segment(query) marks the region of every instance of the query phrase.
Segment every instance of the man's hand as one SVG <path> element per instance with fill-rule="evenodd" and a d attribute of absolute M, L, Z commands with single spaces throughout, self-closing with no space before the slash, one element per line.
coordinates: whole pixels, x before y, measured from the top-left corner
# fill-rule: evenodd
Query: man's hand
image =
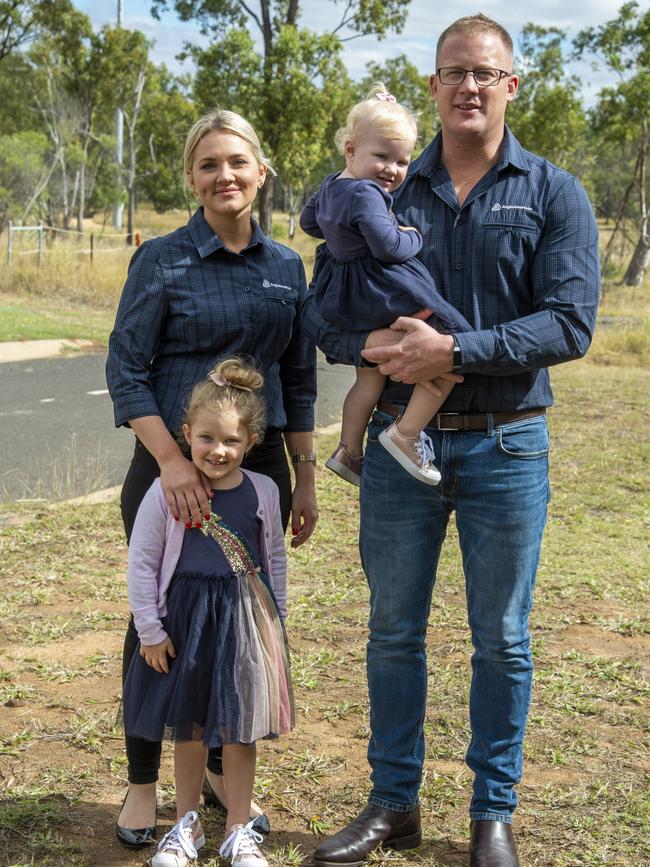
<path fill-rule="evenodd" d="M 361 355 L 368 361 L 379 364 L 379 369 L 382 374 L 389 376 L 394 380 L 410 384 L 430 381 L 441 376 L 454 382 L 462 382 L 462 377 L 452 373 L 452 353 L 454 341 L 452 336 L 440 334 L 424 322 L 410 317 L 400 317 L 392 325 L 390 331 L 401 339 L 397 343 L 394 338 L 380 345 L 376 338 L 371 341 L 372 335 L 382 336 L 386 330 L 372 332 Z"/>
<path fill-rule="evenodd" d="M 168 655 L 174 659 L 176 652 L 171 640 L 168 636 L 164 641 L 154 645 L 140 645 L 140 654 L 150 666 L 160 673 L 169 673 L 169 668 Z"/>

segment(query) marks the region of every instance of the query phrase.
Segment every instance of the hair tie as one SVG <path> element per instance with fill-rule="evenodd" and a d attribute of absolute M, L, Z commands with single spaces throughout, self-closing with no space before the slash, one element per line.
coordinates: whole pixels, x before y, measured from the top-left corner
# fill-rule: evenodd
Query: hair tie
<path fill-rule="evenodd" d="M 377 99 L 383 101 L 395 103 L 397 102 L 396 98 L 391 94 L 387 92 L 378 92 L 373 95 Z"/>
<path fill-rule="evenodd" d="M 212 380 L 217 386 L 224 387 L 229 387 L 238 389 L 247 392 L 252 393 L 252 389 L 248 387 L 242 385 L 236 384 L 226 379 L 222 375 L 218 374 L 212 372 L 208 374 L 208 378 Z"/>

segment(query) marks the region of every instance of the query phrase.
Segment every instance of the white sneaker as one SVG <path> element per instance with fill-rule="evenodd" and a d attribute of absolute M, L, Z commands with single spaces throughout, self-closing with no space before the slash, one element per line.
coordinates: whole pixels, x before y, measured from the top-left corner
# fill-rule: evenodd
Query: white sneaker
<path fill-rule="evenodd" d="M 423 483 L 430 485 L 437 485 L 441 479 L 440 473 L 433 463 L 435 455 L 431 440 L 424 432 L 420 432 L 419 437 L 408 437 L 401 434 L 396 421 L 390 427 L 380 433 L 379 441 L 386 450 L 413 476 Z"/>
<path fill-rule="evenodd" d="M 225 840 L 219 851 L 219 855 L 223 857 L 231 857 L 231 864 L 235 867 L 268 867 L 268 863 L 262 854 L 257 844 L 263 842 L 263 836 L 255 831 L 253 827 L 253 820 L 246 825 L 236 824 L 231 826 L 229 835 Z"/>
<path fill-rule="evenodd" d="M 158 846 L 158 850 L 151 860 L 152 867 L 186 867 L 190 862 L 198 858 L 198 849 L 205 845 L 205 837 L 200 825 L 197 813 L 190 810 L 162 839 Z"/>

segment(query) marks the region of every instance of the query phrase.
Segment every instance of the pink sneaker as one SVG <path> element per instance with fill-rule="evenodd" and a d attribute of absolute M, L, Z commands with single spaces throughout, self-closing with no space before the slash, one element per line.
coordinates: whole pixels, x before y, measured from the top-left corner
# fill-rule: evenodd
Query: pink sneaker
<path fill-rule="evenodd" d="M 430 438 L 422 432 L 416 437 L 407 437 L 402 435 L 399 430 L 396 421 L 379 435 L 379 441 L 382 445 L 413 477 L 428 485 L 437 485 L 441 479 L 440 473 L 433 463 L 435 455 Z"/>
<path fill-rule="evenodd" d="M 345 444 L 342 441 L 326 462 L 325 466 L 345 480 L 358 487 L 360 486 L 360 477 L 362 468 L 363 458 L 353 456 L 349 453 Z"/>
<path fill-rule="evenodd" d="M 163 838 L 158 845 L 158 850 L 151 860 L 152 867 L 186 867 L 192 861 L 198 860 L 198 850 L 205 845 L 205 839 L 196 811 L 188 811 Z"/>

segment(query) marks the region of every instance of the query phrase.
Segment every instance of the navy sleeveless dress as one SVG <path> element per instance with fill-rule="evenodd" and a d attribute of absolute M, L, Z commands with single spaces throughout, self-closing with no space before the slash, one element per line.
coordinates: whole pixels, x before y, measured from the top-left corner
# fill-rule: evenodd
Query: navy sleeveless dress
<path fill-rule="evenodd" d="M 186 531 L 179 560 L 167 596 L 167 613 L 162 623 L 176 650 L 168 674 L 156 672 L 138 653 L 134 654 L 124 686 L 123 703 L 125 729 L 129 736 L 159 742 L 165 737 L 172 740 L 200 740 L 210 748 L 232 743 L 248 743 L 285 733 L 293 727 L 294 710 L 285 634 L 268 581 L 260 570 L 258 499 L 251 480 L 247 477 L 234 489 L 216 492 L 212 500 L 213 515 L 207 533 L 197 527 Z"/>
<path fill-rule="evenodd" d="M 400 315 L 410 316 L 427 307 L 433 314 L 427 321 L 438 330 L 449 333 L 472 330 L 466 319 L 438 292 L 432 277 L 424 265 L 416 256 L 423 244 L 419 232 L 401 231 L 392 210 L 392 197 L 373 180 L 345 178 L 335 174 L 327 177 L 301 213 L 300 225 L 307 234 L 325 239 L 327 247 L 318 249 L 313 285 L 315 300 L 323 320 L 345 331 L 365 331 L 389 326 Z"/>

